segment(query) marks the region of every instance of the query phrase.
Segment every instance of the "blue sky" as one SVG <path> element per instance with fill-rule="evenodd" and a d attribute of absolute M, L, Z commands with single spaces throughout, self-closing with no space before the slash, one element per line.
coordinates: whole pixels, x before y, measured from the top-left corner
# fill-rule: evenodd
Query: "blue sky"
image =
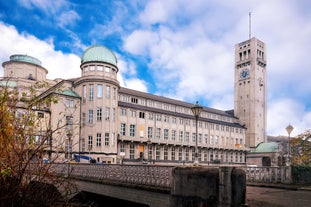
<path fill-rule="evenodd" d="M 268 104 L 267 135 L 286 135 L 285 127 L 290 123 L 294 126 L 293 136 L 311 128 L 311 60 L 310 56 L 311 48 L 311 1 L 307 0 L 294 1 L 290 0 L 275 0 L 271 1 L 253 0 L 142 0 L 107 1 L 97 0 L 80 1 L 76 0 L 11 0 L 9 1 L 0 1 L 0 62 L 7 61 L 12 54 L 27 54 L 41 60 L 44 67 L 49 70 L 48 79 L 80 77 L 80 58 L 86 48 L 96 44 L 105 45 L 117 54 L 119 71 L 118 78 L 122 86 L 193 103 L 197 100 L 202 105 L 223 110 L 233 109 L 234 53 L 235 44 L 248 39 L 249 31 L 249 12 L 252 13 L 251 34 L 267 44 L 267 98 Z M 0 75 L 4 74 L 1 67 Z"/>

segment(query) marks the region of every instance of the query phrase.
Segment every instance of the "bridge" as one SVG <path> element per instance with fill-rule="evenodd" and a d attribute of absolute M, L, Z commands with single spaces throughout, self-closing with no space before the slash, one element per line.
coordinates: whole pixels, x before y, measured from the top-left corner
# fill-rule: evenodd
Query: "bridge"
<path fill-rule="evenodd" d="M 269 168 L 265 167 L 247 168 L 236 167 L 232 166 L 228 167 L 179 166 L 143 165 L 118 165 L 96 164 L 53 164 L 53 169 L 59 174 L 70 177 L 77 186 L 78 190 L 102 195 L 134 202 L 146 205 L 151 207 L 176 206 L 199 206 L 203 205 L 214 206 L 237 206 L 245 204 L 246 188 L 246 179 L 250 182 L 288 182 L 288 172 L 287 168 Z"/>

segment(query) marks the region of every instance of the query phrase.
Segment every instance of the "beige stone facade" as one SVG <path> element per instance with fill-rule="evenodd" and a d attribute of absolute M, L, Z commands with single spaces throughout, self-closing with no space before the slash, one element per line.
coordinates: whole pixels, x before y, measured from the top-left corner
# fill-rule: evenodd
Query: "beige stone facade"
<path fill-rule="evenodd" d="M 196 122 L 191 110 L 193 103 L 189 103 L 121 87 L 117 79 L 118 68 L 115 56 L 109 49 L 102 46 L 94 46 L 90 48 L 83 54 L 81 64 L 81 77 L 67 80 L 46 80 L 48 71 L 42 67 L 40 61 L 29 56 L 21 56 L 3 63 L 4 76 L 13 78 L 18 89 L 23 90 L 38 81 L 47 81 L 51 86 L 38 96 L 47 96 L 55 93 L 59 98 L 58 102 L 48 107 L 45 112 L 50 118 L 51 129 L 57 129 L 60 123 L 65 123 L 65 127 L 59 132 L 52 135 L 50 151 L 54 153 L 63 153 L 63 160 L 72 158 L 74 154 L 89 156 L 97 162 L 112 163 L 124 163 L 187 164 L 193 163 L 197 136 L 199 160 L 201 164 L 246 164 L 246 154 L 250 147 L 264 140 L 266 111 L 265 62 L 265 45 L 257 39 L 252 39 L 236 46 L 235 91 L 235 111 L 225 111 L 204 107 L 198 120 L 198 133 L 196 137 Z M 250 71 L 243 79 L 241 74 L 246 67 Z M 257 55 L 253 55 L 253 51 L 257 51 Z"/>
<path fill-rule="evenodd" d="M 260 142 L 266 142 L 266 113 L 267 107 L 266 92 L 267 88 L 266 75 L 266 48 L 265 44 L 256 38 L 251 39 L 235 45 L 235 84 L 234 113 L 239 118 L 241 125 L 246 126 L 246 146 L 252 148 L 256 147 Z"/>

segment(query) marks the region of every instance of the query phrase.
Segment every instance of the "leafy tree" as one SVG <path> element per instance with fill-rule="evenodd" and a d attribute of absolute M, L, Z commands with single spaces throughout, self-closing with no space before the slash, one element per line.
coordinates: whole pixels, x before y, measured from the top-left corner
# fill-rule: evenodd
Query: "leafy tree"
<path fill-rule="evenodd" d="M 49 105 L 57 103 L 57 97 L 52 95 L 43 98 L 37 95 L 49 87 L 46 83 L 37 83 L 28 88 L 24 92 L 8 86 L 10 85 L 10 80 L 2 80 L 0 84 L 0 187 L 0 206 L 51 206 L 58 202 L 64 202 L 60 192 L 56 189 L 61 189 L 65 192 L 69 192 L 72 186 L 69 179 L 58 176 L 53 172 L 50 164 L 44 164 L 45 158 L 49 157 L 47 152 L 51 150 L 51 141 L 52 133 L 55 133 L 64 126 L 51 130 L 49 122 L 49 113 L 46 109 Z M 57 158 L 57 153 L 50 162 L 54 162 Z M 47 115 L 42 118 L 42 113 Z"/>
<path fill-rule="evenodd" d="M 291 140 L 291 147 L 292 163 L 295 165 L 307 165 L 311 166 L 311 130 L 308 130 L 303 133 L 298 135 L 298 136 Z"/>

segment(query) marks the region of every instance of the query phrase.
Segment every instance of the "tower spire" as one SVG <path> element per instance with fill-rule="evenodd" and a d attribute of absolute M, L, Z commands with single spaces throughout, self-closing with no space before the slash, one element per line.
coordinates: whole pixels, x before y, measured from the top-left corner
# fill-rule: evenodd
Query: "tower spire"
<path fill-rule="evenodd" d="M 251 39 L 251 12 L 249 12 L 249 39 Z"/>

